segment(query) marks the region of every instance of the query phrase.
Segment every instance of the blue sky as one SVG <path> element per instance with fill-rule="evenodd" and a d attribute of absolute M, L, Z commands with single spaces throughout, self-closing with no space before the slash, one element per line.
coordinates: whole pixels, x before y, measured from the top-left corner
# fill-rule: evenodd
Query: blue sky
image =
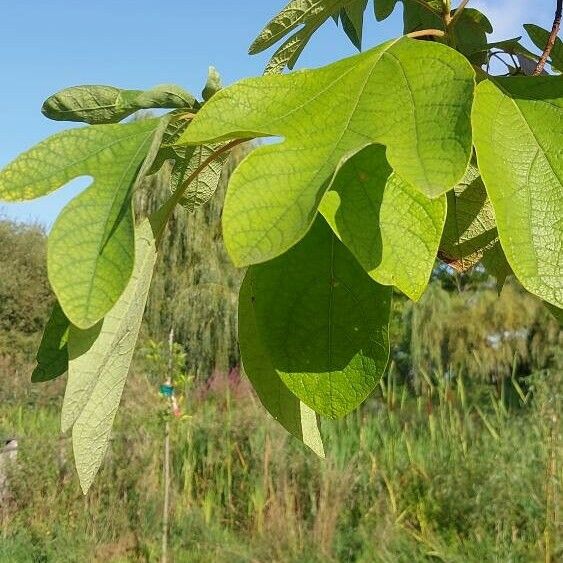
<path fill-rule="evenodd" d="M 95 83 L 142 89 L 161 83 L 178 83 L 199 96 L 210 63 L 218 68 L 226 85 L 244 77 L 261 74 L 268 54 L 250 57 L 247 53 L 248 46 L 265 22 L 285 4 L 286 0 L 206 0 L 195 2 L 191 0 L 170 0 L 162 3 L 145 0 L 99 0 L 92 2 L 73 0 L 33 0 L 26 2 L 4 2 L 0 24 L 0 71 L 3 78 L 0 90 L 0 167 L 43 138 L 67 127 L 64 123 L 49 121 L 41 115 L 40 108 L 44 99 L 61 88 L 76 84 Z M 534 2 L 523 0 L 474 0 L 468 5 L 480 8 L 490 15 L 496 29 L 494 38 L 507 38 L 521 34 L 521 22 L 532 22 L 550 28 L 555 1 Z M 0 215 L 26 220 L 38 221 L 49 226 L 66 202 L 89 183 L 83 178 L 40 200 L 18 204 L 0 203 Z M 356 52 L 343 33 L 335 31 L 331 20 L 314 36 L 299 63 L 300 68 L 319 66 Z M 383 23 L 376 23 L 368 11 L 364 35 L 364 48 L 401 34 L 401 10 L 398 6 L 392 17 Z"/>

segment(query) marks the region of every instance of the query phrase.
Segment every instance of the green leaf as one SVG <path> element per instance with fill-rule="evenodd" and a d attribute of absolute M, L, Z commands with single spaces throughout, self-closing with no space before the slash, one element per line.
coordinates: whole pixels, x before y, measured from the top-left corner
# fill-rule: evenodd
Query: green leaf
<path fill-rule="evenodd" d="M 411 298 L 417 300 L 422 294 L 428 282 L 434 265 L 446 214 L 446 196 L 431 200 L 400 179 L 392 170 L 386 160 L 384 147 L 380 145 L 370 145 L 348 160 L 337 173 L 329 191 L 325 194 L 319 209 L 334 231 L 373 279 L 384 285 L 394 285 Z"/>
<path fill-rule="evenodd" d="M 140 139 L 151 135 L 157 124 L 157 120 L 143 120 L 127 125 L 110 125 L 72 129 L 55 134 L 20 155 L 0 171 L 0 199 L 7 201 L 21 201 L 34 199 L 50 193 L 79 176 L 100 176 L 105 177 L 118 174 L 121 170 L 110 171 L 114 157 L 121 157 L 131 151 L 130 146 L 135 148 Z"/>
<path fill-rule="evenodd" d="M 82 490 L 87 492 L 103 460 L 108 444 L 113 421 L 118 408 L 137 339 L 148 294 L 156 257 L 156 246 L 149 220 L 144 220 L 137 229 L 135 270 L 126 289 L 116 305 L 103 320 L 97 338 L 90 344 L 91 338 L 71 330 L 69 341 L 70 360 L 68 386 L 76 379 L 89 383 L 80 387 L 86 390 L 78 397 L 72 413 L 75 418 L 72 433 L 75 460 Z M 83 353 L 77 356 L 82 347 Z"/>
<path fill-rule="evenodd" d="M 492 33 L 493 29 L 491 23 L 482 12 L 473 8 L 465 8 L 462 13 L 454 28 L 454 32 L 456 44 L 456 48 L 470 59 L 473 64 L 482 65 L 487 62 L 486 48 L 487 42 L 487 33 Z"/>
<path fill-rule="evenodd" d="M 462 182 L 447 194 L 447 216 L 440 247 L 439 257 L 445 262 L 459 272 L 464 272 L 468 270 L 481 260 L 486 249 L 497 243 L 498 238 L 493 207 L 490 201 L 478 170 L 474 165 L 470 166 Z"/>
<path fill-rule="evenodd" d="M 495 278 L 498 291 L 500 293 L 505 283 L 508 276 L 513 275 L 512 270 L 506 259 L 505 255 L 499 240 L 497 239 L 495 242 L 484 249 L 481 261 L 487 273 Z"/>
<path fill-rule="evenodd" d="M 101 319 L 114 305 L 126 286 L 132 272 L 134 259 L 134 223 L 131 200 L 134 189 L 144 175 L 139 170 L 145 160 L 144 168 L 150 166 L 159 142 L 159 135 L 155 133 L 158 126 L 161 134 L 166 122 L 159 120 L 143 120 L 125 125 L 105 125 L 79 130 L 80 135 L 73 135 L 74 131 L 70 131 L 58 139 L 52 138 L 34 150 L 42 153 L 28 158 L 37 168 L 44 162 L 49 185 L 60 184 L 78 175 L 87 174 L 95 177 L 94 183 L 65 207 L 54 224 L 48 240 L 48 273 L 50 282 L 67 317 L 79 328 L 88 328 Z M 22 167 L 34 171 L 29 162 L 25 161 Z M 156 141 L 148 158 L 153 136 Z M 46 150 L 53 151 L 47 156 L 43 155 Z"/>
<path fill-rule="evenodd" d="M 561 218 L 563 214 L 563 152 L 559 141 L 563 136 L 563 78 L 553 76 L 500 78 L 481 82 L 478 87 L 473 112 L 474 139 L 480 171 L 495 213 L 500 240 L 509 264 L 517 277 L 527 290 L 545 300 L 559 306 L 563 306 L 562 247 L 563 224 Z"/>
<path fill-rule="evenodd" d="M 185 183 L 207 159 L 221 148 L 223 144 L 206 144 L 195 146 L 182 147 L 176 150 L 177 156 L 171 175 L 171 191 L 174 192 L 178 189 L 185 190 L 184 195 L 180 202 L 188 211 L 192 212 L 209 201 L 217 189 L 221 178 L 223 166 L 229 156 L 228 152 L 223 153 L 213 160 L 190 182 Z"/>
<path fill-rule="evenodd" d="M 202 92 L 202 96 L 205 101 L 209 100 L 216 93 L 223 88 L 220 75 L 216 68 L 212 66 L 209 67 L 207 82 Z"/>
<path fill-rule="evenodd" d="M 377 21 L 382 21 L 388 18 L 394 10 L 396 5 L 399 0 L 374 0 L 374 6 L 375 14 Z"/>
<path fill-rule="evenodd" d="M 240 290 L 238 319 L 239 333 L 239 342 L 244 370 L 251 382 L 253 387 L 265 408 L 285 429 L 310 448 L 319 456 L 324 458 L 324 450 L 316 413 L 296 397 L 284 384 L 275 370 L 267 353 L 263 346 L 257 329 L 253 302 L 251 273 L 247 273 Z"/>
<path fill-rule="evenodd" d="M 255 316 L 258 335 L 270 358 L 271 364 L 290 391 L 318 413 L 332 418 L 342 416 L 354 409 L 372 392 L 384 371 L 388 358 L 388 327 L 390 311 L 391 289 L 375 283 L 364 271 L 349 251 L 334 235 L 322 217 L 318 217 L 305 238 L 287 253 L 267 263 L 253 266 L 249 271 L 252 278 Z"/>
<path fill-rule="evenodd" d="M 345 32 L 355 47 L 361 51 L 362 45 L 363 25 L 364 15 L 367 5 L 367 0 L 362 0 L 348 4 L 347 4 L 341 9 L 340 16 L 343 26 Z"/>
<path fill-rule="evenodd" d="M 524 24 L 524 27 L 534 45 L 543 52 L 548 42 L 550 36 L 550 32 L 534 24 Z M 554 69 L 563 72 L 563 41 L 558 37 L 556 37 L 550 55 L 550 63 Z"/>
<path fill-rule="evenodd" d="M 538 61 L 539 57 L 520 44 L 521 36 L 497 42 L 488 43 L 485 47 L 483 51 L 489 51 L 493 49 L 497 49 L 509 54 L 522 56 L 533 61 Z"/>
<path fill-rule="evenodd" d="M 436 27 L 436 23 L 441 24 L 441 10 L 442 12 L 441 0 L 422 0 L 419 2 L 418 0 L 374 0 L 375 13 L 377 21 L 382 21 L 391 15 L 399 1 L 403 3 L 404 34 L 420 29 L 427 29 L 431 27 Z"/>
<path fill-rule="evenodd" d="M 315 217 L 318 205 L 336 168 L 351 156 L 369 144 L 379 143 L 387 146 L 387 159 L 398 176 L 427 195 L 437 197 L 458 183 L 465 172 L 471 153 L 470 111 L 474 85 L 474 71 L 462 55 L 440 44 L 403 38 L 320 69 L 245 80 L 221 91 L 202 108 L 178 142 L 193 144 L 256 136 L 282 136 L 283 142 L 260 147 L 245 158 L 232 175 L 226 199 L 223 220 L 225 243 L 233 261 L 240 266 L 266 261 L 284 252 L 304 236 Z"/>
<path fill-rule="evenodd" d="M 289 37 L 277 50 L 272 57 L 266 68 L 266 74 L 281 73 L 286 67 L 292 69 L 301 53 L 316 30 L 326 21 L 330 18 L 340 14 L 342 9 L 346 8 L 346 16 L 349 24 L 354 30 L 353 34 L 358 35 L 358 19 L 362 17 L 366 4 L 366 0 L 292 0 L 262 30 L 249 49 L 249 54 L 255 54 L 263 51 L 277 43 L 297 28 L 301 27 L 298 31 Z M 361 33 L 355 38 L 361 40 Z M 347 33 L 350 28 L 345 27 Z M 362 9 L 362 15 L 358 14 Z"/>
<path fill-rule="evenodd" d="M 65 89 L 49 97 L 43 104 L 42 113 L 47 117 L 54 120 L 81 122 L 92 124 L 114 123 L 120 121 L 141 109 L 160 108 L 193 108 L 198 106 L 196 99 L 181 87 L 171 84 L 164 84 L 152 88 L 146 91 L 136 90 L 126 90 L 104 85 L 82 85 Z"/>
<path fill-rule="evenodd" d="M 487 33 L 492 33 L 493 29 L 491 23 L 482 12 L 473 8 L 465 8 L 462 13 L 453 30 L 455 41 L 456 49 L 468 57 L 473 64 L 483 65 L 486 61 Z M 416 31 L 431 29 L 445 30 L 442 14 L 442 0 L 430 1 L 424 4 L 415 0 L 402 0 L 404 5 L 403 12 L 403 33 L 407 34 Z M 375 7 L 378 21 L 386 19 L 392 12 L 398 0 L 386 0 L 380 1 L 376 0 Z M 453 15 L 456 10 L 451 10 Z"/>
<path fill-rule="evenodd" d="M 36 357 L 37 365 L 34 370 L 31 377 L 31 382 L 43 382 L 55 379 L 66 372 L 68 368 L 68 356 L 67 343 L 70 323 L 57 301 L 54 306 L 50 316 L 45 327 L 43 335 Z"/>
<path fill-rule="evenodd" d="M 403 12 L 403 33 L 405 34 L 426 29 L 443 29 L 443 21 L 441 15 L 441 8 L 438 2 L 428 2 L 426 7 L 412 0 L 402 0 L 404 5 Z"/>
<path fill-rule="evenodd" d="M 68 351 L 68 369 L 69 373 L 61 413 L 61 429 L 63 433 L 71 428 L 86 405 L 99 376 L 99 363 L 107 351 L 104 347 L 108 345 L 107 338 L 98 341 L 103 325 L 103 319 L 94 326 L 83 330 L 70 324 L 67 347 Z"/>

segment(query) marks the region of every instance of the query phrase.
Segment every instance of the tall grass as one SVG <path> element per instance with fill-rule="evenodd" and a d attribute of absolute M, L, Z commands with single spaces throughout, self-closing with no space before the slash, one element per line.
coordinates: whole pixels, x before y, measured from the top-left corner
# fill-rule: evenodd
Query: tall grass
<path fill-rule="evenodd" d="M 560 407 L 563 384 L 561 373 L 536 373 L 524 388 L 515 378 L 501 395 L 493 388 L 470 388 L 460 377 L 449 380 L 436 374 L 422 374 L 419 392 L 414 394 L 391 369 L 374 399 L 348 418 L 323 425 L 328 457 L 323 462 L 277 427 L 266 415 L 245 382 L 234 374 L 213 377 L 204 387 L 187 378 L 182 408 L 187 416 L 173 425 L 171 549 L 175 561 L 482 561 L 558 561 L 563 555 L 559 514 L 562 484 Z M 74 472 L 68 439 L 58 437 L 58 401 L 43 396 L 40 406 L 9 404 L 0 405 L 0 430 L 21 436 L 20 456 L 11 473 L 11 498 L 1 505 L 1 561 L 157 561 L 160 541 L 162 434 L 162 403 L 156 391 L 160 376 L 137 368 L 115 431 L 111 450 L 89 496 L 82 498 Z"/>

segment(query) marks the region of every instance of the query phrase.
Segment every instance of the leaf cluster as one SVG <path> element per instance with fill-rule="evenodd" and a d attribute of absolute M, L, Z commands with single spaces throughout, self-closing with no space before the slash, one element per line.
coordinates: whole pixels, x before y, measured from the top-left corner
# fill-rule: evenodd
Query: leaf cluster
<path fill-rule="evenodd" d="M 292 68 L 316 29 L 332 17 L 357 47 L 361 47 L 365 0 L 293 0 L 265 27 L 251 47 L 251 54 L 279 44 L 264 75 L 223 88 L 213 68 L 200 100 L 176 86 L 159 86 L 145 92 L 102 86 L 80 86 L 64 90 L 45 101 L 44 112 L 48 117 L 90 123 L 89 127 L 61 132 L 19 156 L 0 173 L 0 199 L 23 200 L 42 196 L 80 175 L 90 175 L 95 181 L 63 210 L 49 237 L 48 275 L 58 301 L 44 334 L 34 379 L 47 380 L 69 371 L 63 411 L 63 428 L 72 428 L 76 461 L 83 488 L 87 490 L 102 460 L 129 366 L 160 245 L 177 204 L 192 212 L 213 196 L 229 151 L 250 139 L 270 137 L 278 141 L 260 145 L 241 161 L 230 179 L 222 220 L 225 247 L 236 266 L 247 268 L 239 299 L 239 333 L 243 365 L 263 404 L 283 426 L 321 456 L 323 452 L 318 416 L 341 417 L 357 407 L 375 388 L 387 365 L 389 353 L 388 329 L 393 287 L 417 301 L 425 290 L 437 257 L 450 267 L 462 272 L 481 262 L 501 285 L 511 271 L 528 291 L 557 309 L 563 307 L 562 255 L 563 89 L 560 42 L 555 43 L 550 62 L 553 73 L 529 77 L 529 65 L 539 57 L 521 46 L 519 38 L 489 44 L 492 27 L 485 15 L 463 3 L 455 10 L 447 0 L 402 0 L 405 35 L 322 68 L 283 74 L 284 68 Z M 171 162 L 170 196 L 158 210 L 134 224 L 133 197 L 147 175 L 155 174 L 167 161 Z M 160 118 L 120 123 L 126 117 L 144 108 L 163 108 L 171 110 Z M 398 0 L 375 0 L 375 18 L 382 21 L 394 11 Z M 534 26 L 525 26 L 533 42 L 540 47 L 548 32 Z M 506 63 L 506 76 L 493 75 L 491 61 L 496 58 Z"/>

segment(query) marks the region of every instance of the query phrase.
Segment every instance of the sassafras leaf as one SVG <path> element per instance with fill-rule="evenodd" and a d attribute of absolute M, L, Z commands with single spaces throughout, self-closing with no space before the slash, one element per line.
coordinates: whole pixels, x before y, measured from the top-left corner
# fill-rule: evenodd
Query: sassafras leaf
<path fill-rule="evenodd" d="M 498 237 L 493 208 L 478 170 L 474 165 L 470 166 L 463 181 L 447 194 L 448 208 L 446 222 L 440 246 L 440 258 L 459 272 L 464 272 L 468 270 L 481 260 L 486 250 L 498 242 Z"/>
<path fill-rule="evenodd" d="M 31 379 L 32 382 L 42 382 L 54 379 L 65 373 L 68 368 L 68 354 L 67 345 L 70 323 L 57 301 L 54 306 L 51 315 L 46 324 L 41 342 L 36 357 L 37 365 L 32 374 Z"/>
<path fill-rule="evenodd" d="M 427 284 L 434 265 L 446 214 L 445 196 L 432 200 L 399 178 L 392 170 L 386 160 L 384 147 L 371 144 L 346 162 L 339 171 L 320 205 L 320 210 L 338 236 L 350 250 L 373 279 L 384 285 L 394 285 L 411 298 L 417 300 L 422 294 Z"/>
<path fill-rule="evenodd" d="M 250 269 L 257 333 L 270 359 L 271 365 L 290 391 L 319 414 L 332 418 L 343 416 L 361 404 L 373 390 L 384 371 L 389 356 L 388 329 L 392 288 L 382 286 L 373 281 L 361 267 L 347 248 L 338 240 L 322 217 L 318 217 L 306 237 L 287 253 L 269 262 L 254 266 Z"/>
<path fill-rule="evenodd" d="M 557 306 L 563 307 L 563 265 L 561 260 L 563 241 L 563 149 L 561 143 L 563 136 L 563 78 L 554 76 L 500 78 L 481 82 L 477 88 L 473 117 L 474 139 L 480 171 L 495 213 L 500 241 L 507 259 L 516 276 L 528 291 Z"/>
<path fill-rule="evenodd" d="M 107 447 L 114 418 L 119 405 L 138 335 L 149 290 L 156 257 L 156 247 L 150 222 L 146 219 L 136 230 L 136 251 L 135 268 L 127 287 L 115 306 L 102 321 L 95 339 L 84 337 L 78 332 L 70 334 L 69 345 L 70 359 L 68 386 L 77 378 L 83 382 L 76 387 L 83 392 L 78 395 L 66 426 L 72 425 L 72 437 L 76 465 L 82 489 L 87 492 L 103 460 Z M 82 354 L 78 352 L 83 347 Z"/>
<path fill-rule="evenodd" d="M 92 124 L 114 123 L 120 121 L 141 109 L 162 108 L 193 108 L 199 105 L 193 96 L 182 88 L 172 84 L 158 85 L 146 91 L 136 90 L 127 90 L 104 85 L 84 85 L 67 88 L 49 97 L 43 104 L 42 113 L 47 117 L 54 120 L 81 122 Z"/>
<path fill-rule="evenodd" d="M 536 47 L 537 47 L 542 53 L 546 46 L 550 35 L 550 32 L 534 24 L 524 24 L 524 27 L 530 38 Z M 554 69 L 563 72 L 563 42 L 560 38 L 556 36 L 555 41 L 550 54 L 550 63 Z"/>
<path fill-rule="evenodd" d="M 234 263 L 240 266 L 266 261 L 284 252 L 304 236 L 314 219 L 318 205 L 337 167 L 356 152 L 375 142 L 385 145 L 388 163 L 403 180 L 430 197 L 438 197 L 460 181 L 467 167 L 471 152 L 470 112 L 474 86 L 474 73 L 464 56 L 443 45 L 403 38 L 320 69 L 246 80 L 220 91 L 201 110 L 178 141 L 195 145 L 229 139 L 271 135 L 283 137 L 283 142 L 261 147 L 251 153 L 238 167 L 231 178 L 223 216 L 225 243 Z"/>
<path fill-rule="evenodd" d="M 87 128 L 81 137 L 73 138 L 74 142 L 65 146 L 69 150 L 58 153 L 60 167 L 74 159 L 83 158 L 79 168 L 69 165 L 73 172 L 93 175 L 96 180 L 86 190 L 67 204 L 55 222 L 48 240 L 48 273 L 50 282 L 67 317 L 79 328 L 87 328 L 94 325 L 112 308 L 124 289 L 132 272 L 134 259 L 134 223 L 131 199 L 136 184 L 142 175 L 140 169 L 148 154 L 158 126 L 163 127 L 159 120 L 146 120 L 124 125 L 104 125 Z M 89 145 L 89 134 L 100 139 L 94 153 L 94 146 Z M 71 174 L 65 170 L 67 177 Z"/>
<path fill-rule="evenodd" d="M 275 73 L 282 72 L 286 67 L 292 69 L 299 56 L 316 30 L 331 17 L 337 17 L 342 10 L 346 10 L 345 16 L 347 20 L 345 30 L 354 44 L 361 43 L 361 24 L 366 6 L 366 0 L 292 0 L 262 30 L 249 49 L 250 54 L 259 53 L 276 44 L 296 29 L 300 28 L 286 40 L 282 44 L 273 55 L 266 69 L 266 73 Z"/>
<path fill-rule="evenodd" d="M 319 457 L 324 457 L 324 450 L 316 413 L 291 393 L 275 370 L 259 336 L 256 324 L 252 288 L 252 276 L 250 271 L 245 278 L 240 290 L 238 319 L 239 333 L 239 342 L 244 370 L 263 405 L 274 418 L 289 432 L 314 451 Z"/>

